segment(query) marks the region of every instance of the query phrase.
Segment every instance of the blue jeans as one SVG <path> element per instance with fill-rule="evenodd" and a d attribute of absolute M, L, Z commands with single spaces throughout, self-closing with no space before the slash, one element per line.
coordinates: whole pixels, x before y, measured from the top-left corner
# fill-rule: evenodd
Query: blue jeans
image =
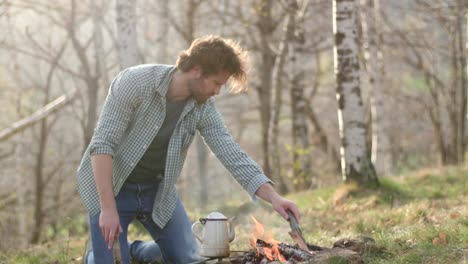
<path fill-rule="evenodd" d="M 180 200 L 177 201 L 177 205 L 174 213 L 171 219 L 162 229 L 157 226 L 152 219 L 152 211 L 154 200 L 158 187 L 158 183 L 132 183 L 126 182 L 116 197 L 116 204 L 121 226 L 123 231 L 119 238 L 123 264 L 130 264 L 130 258 L 140 261 L 151 262 L 176 263 L 189 263 L 201 260 L 197 243 L 191 229 L 191 223 Z M 100 230 L 99 225 L 99 214 L 89 217 L 89 221 L 92 245 L 92 250 L 87 254 L 85 263 L 90 264 L 114 264 L 112 250 L 109 250 Z M 133 219 L 137 219 L 147 230 L 154 240 L 149 242 L 137 241 L 130 244 L 127 241 L 127 233 L 129 224 Z"/>

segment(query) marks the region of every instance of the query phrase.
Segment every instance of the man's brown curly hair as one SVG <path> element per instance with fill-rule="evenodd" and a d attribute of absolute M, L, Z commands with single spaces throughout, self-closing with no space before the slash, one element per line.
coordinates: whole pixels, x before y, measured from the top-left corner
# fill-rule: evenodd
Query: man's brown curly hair
<path fill-rule="evenodd" d="M 176 67 L 183 72 L 190 71 L 194 66 L 199 65 L 204 76 L 207 76 L 226 71 L 230 73 L 232 78 L 229 79 L 229 85 L 232 92 L 236 93 L 241 92 L 247 89 L 247 52 L 236 42 L 232 40 L 222 38 L 218 36 L 209 35 L 194 40 L 189 48 L 180 53 L 176 63 Z"/>

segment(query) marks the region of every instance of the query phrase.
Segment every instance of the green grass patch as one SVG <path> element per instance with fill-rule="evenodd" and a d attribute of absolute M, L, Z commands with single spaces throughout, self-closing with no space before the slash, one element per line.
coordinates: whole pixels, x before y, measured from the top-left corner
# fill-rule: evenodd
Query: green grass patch
<path fill-rule="evenodd" d="M 309 243 L 326 247 L 332 247 L 333 243 L 342 238 L 349 238 L 365 235 L 375 238 L 378 250 L 367 251 L 363 255 L 365 263 L 394 264 L 421 263 L 437 264 L 442 263 L 462 263 L 468 256 L 468 210 L 466 205 L 467 197 L 468 166 L 427 169 L 402 175 L 380 179 L 381 187 L 376 189 L 365 189 L 346 185 L 331 187 L 291 194 L 287 197 L 296 202 L 300 209 L 302 216 L 300 224 L 305 238 Z M 229 217 L 238 216 L 236 227 L 236 238 L 231 245 L 231 250 L 250 250 L 249 239 L 252 238 L 253 222 L 249 215 L 254 215 L 264 226 L 266 233 L 279 241 L 289 244 L 295 244 L 288 235 L 289 223 L 273 212 L 270 205 L 260 202 L 255 204 L 250 202 L 227 201 L 218 210 Z M 66 239 L 58 240 L 25 251 L 4 253 L 0 257 L 0 263 L 80 263 L 86 237 L 78 223 L 70 222 L 70 227 L 73 231 L 61 231 L 60 236 L 71 236 L 70 242 Z M 129 238 L 149 239 L 142 228 L 134 225 L 129 229 Z M 193 221 L 209 212 L 187 212 Z M 337 258 L 330 263 L 345 263 Z"/>

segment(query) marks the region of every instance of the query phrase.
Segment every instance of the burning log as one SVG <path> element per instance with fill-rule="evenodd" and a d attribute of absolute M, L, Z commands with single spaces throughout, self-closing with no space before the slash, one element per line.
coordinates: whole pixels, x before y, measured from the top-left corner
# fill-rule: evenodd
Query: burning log
<path fill-rule="evenodd" d="M 279 243 L 278 246 L 279 253 L 284 256 L 285 259 L 290 260 L 292 259 L 296 261 L 305 261 L 310 260 L 313 256 L 313 254 L 299 248 L 294 247 L 283 243 Z M 256 243 L 257 247 L 257 251 L 262 255 L 267 258 L 269 257 L 268 255 L 263 252 L 265 252 L 265 248 L 273 248 L 274 246 L 273 244 L 265 242 L 265 241 L 258 239 Z M 279 258 L 275 259 L 273 260 L 278 260 Z"/>
<path fill-rule="evenodd" d="M 294 258 L 292 259 L 300 261 L 309 260 L 312 256 L 313 258 L 313 254 L 310 253 L 299 248 L 296 248 L 282 243 L 279 245 L 280 249 L 280 253 L 281 251 L 283 255 L 288 256 L 289 259 Z"/>

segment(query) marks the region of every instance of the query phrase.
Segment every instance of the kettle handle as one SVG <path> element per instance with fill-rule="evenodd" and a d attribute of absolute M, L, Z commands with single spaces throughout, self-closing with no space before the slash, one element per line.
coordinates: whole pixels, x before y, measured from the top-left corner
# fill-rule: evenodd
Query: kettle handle
<path fill-rule="evenodd" d="M 198 239 L 200 243 L 203 243 L 203 240 L 199 237 L 195 231 L 195 229 L 194 229 L 196 225 L 200 224 L 204 224 L 204 222 L 202 223 L 201 221 L 197 221 L 193 223 L 191 228 L 192 230 L 192 232 L 197 239 Z"/>

